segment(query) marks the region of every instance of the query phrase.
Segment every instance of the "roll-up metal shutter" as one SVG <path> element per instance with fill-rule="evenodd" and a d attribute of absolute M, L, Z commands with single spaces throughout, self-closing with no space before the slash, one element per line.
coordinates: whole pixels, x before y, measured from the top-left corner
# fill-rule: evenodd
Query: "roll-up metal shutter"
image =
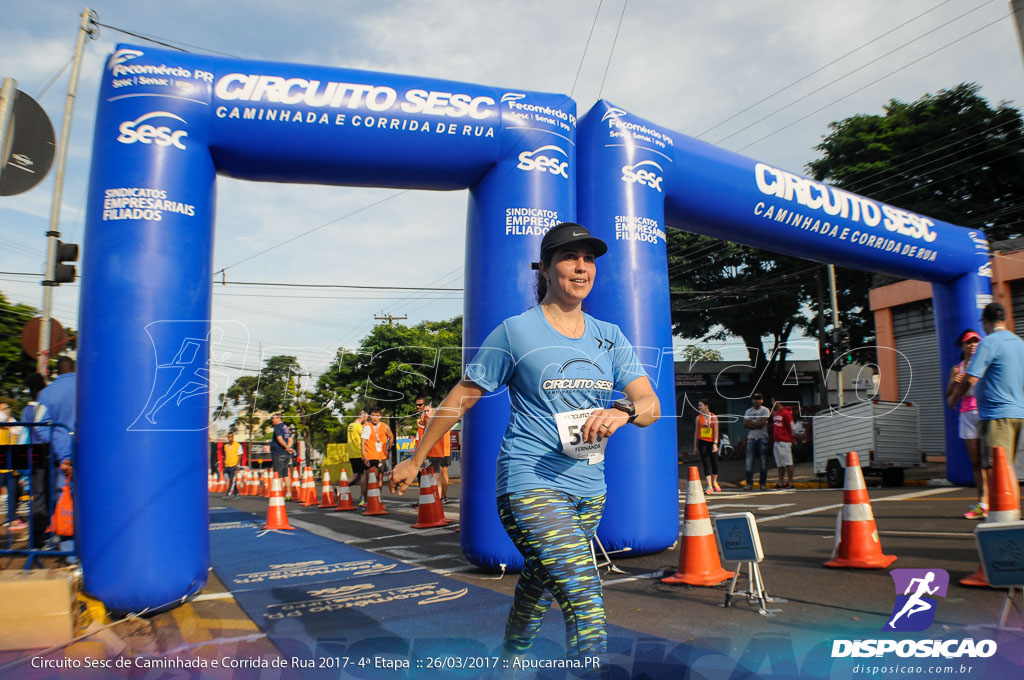
<path fill-rule="evenodd" d="M 1012 311 L 1013 311 L 1014 331 L 1020 336 L 1024 331 L 1024 280 L 1017 280 L 1010 283 Z M 979 331 L 980 329 L 980 321 L 979 323 Z"/>
<path fill-rule="evenodd" d="M 945 408 L 942 384 L 942 371 L 947 369 L 939 365 L 938 344 L 936 339 L 932 304 L 930 300 L 901 306 L 893 308 L 893 320 L 896 349 L 907 357 L 909 369 L 904 361 L 899 361 L 900 371 L 898 378 L 899 393 L 918 407 L 920 444 L 923 451 L 933 455 L 945 454 L 944 412 Z"/>

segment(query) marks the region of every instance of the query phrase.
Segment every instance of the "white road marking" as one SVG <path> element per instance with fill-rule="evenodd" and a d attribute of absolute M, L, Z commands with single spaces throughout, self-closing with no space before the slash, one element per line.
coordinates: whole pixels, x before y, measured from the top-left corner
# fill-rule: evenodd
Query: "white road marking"
<path fill-rule="evenodd" d="M 824 506 L 778 515 L 774 515 L 757 519 L 758 523 L 762 523 L 792 517 L 813 514 L 837 509 L 843 507 L 842 503 Z M 945 493 L 955 490 L 956 488 L 944 487 L 942 488 L 935 488 L 893 496 L 872 499 L 872 503 L 894 501 Z"/>
<path fill-rule="evenodd" d="M 768 504 L 744 503 L 716 503 L 712 504 L 709 504 L 709 509 L 735 508 L 764 510 L 768 510 L 797 505 L 794 503 Z"/>
<path fill-rule="evenodd" d="M 654 572 L 616 579 L 604 581 L 602 581 L 602 586 L 607 586 L 644 579 L 652 579 L 661 577 L 665 574 L 663 570 L 659 570 Z"/>
<path fill-rule="evenodd" d="M 191 598 L 192 602 L 212 600 L 229 599 L 234 599 L 234 595 L 230 592 L 221 592 L 219 593 L 204 593 Z"/>

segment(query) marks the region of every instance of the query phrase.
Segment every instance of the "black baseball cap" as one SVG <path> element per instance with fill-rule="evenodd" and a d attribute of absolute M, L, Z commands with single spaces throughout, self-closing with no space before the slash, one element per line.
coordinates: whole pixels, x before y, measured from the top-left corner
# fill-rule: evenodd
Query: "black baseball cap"
<path fill-rule="evenodd" d="M 596 258 L 607 253 L 608 247 L 604 241 L 591 235 L 588 229 L 576 223 L 568 222 L 563 222 L 550 229 L 545 235 L 541 244 L 541 260 L 545 260 L 548 255 L 558 248 L 571 244 L 588 245 L 592 250 Z"/>

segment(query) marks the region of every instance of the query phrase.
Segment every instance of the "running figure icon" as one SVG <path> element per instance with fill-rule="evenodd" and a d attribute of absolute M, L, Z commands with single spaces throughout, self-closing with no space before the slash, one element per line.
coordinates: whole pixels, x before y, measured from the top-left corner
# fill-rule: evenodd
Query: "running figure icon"
<path fill-rule="evenodd" d="M 905 614 L 907 618 L 917 613 L 931 610 L 936 606 L 933 602 L 923 599 L 924 595 L 934 595 L 939 589 L 938 585 L 932 588 L 928 586 L 935 580 L 935 572 L 929 571 L 924 577 L 911 579 L 903 595 L 911 595 L 902 608 L 888 623 L 889 628 L 895 628 L 894 623 Z M 914 588 L 917 583 L 917 589 L 912 596 L 909 591 Z"/>
<path fill-rule="evenodd" d="M 215 328 L 210 330 L 205 338 L 195 337 L 183 338 L 176 354 L 170 362 L 156 365 L 158 372 L 166 371 L 175 375 L 165 392 L 152 403 L 152 407 L 145 414 L 146 420 L 153 424 L 157 423 L 156 414 L 166 405 L 173 400 L 179 407 L 185 399 L 209 392 L 211 353 L 211 347 L 219 341 L 222 333 L 219 329 Z"/>

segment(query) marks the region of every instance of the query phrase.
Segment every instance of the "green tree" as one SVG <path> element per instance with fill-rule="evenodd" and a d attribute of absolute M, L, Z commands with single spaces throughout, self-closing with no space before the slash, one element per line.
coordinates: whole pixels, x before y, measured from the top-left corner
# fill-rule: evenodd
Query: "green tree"
<path fill-rule="evenodd" d="M 980 94 L 978 84 L 961 84 L 953 88 L 926 95 L 911 104 L 892 99 L 884 108 L 884 115 L 857 115 L 829 125 L 830 132 L 816 148 L 824 155 L 806 167 L 814 178 L 874 199 L 958 225 L 985 230 L 991 241 L 1015 238 L 1024 233 L 1024 129 L 1020 112 L 1003 101 L 994 109 Z"/>
<path fill-rule="evenodd" d="M 462 316 L 445 321 L 426 321 L 413 326 L 397 325 L 378 325 L 362 340 L 357 351 L 339 352 L 337 360 L 318 380 L 317 400 L 322 406 L 332 402 L 335 415 L 352 415 L 361 409 L 376 406 L 382 408 L 389 417 L 403 419 L 405 429 L 414 424 L 414 397 L 424 395 L 436 402 L 440 401 L 461 377 Z M 336 429 L 336 436 L 340 436 L 340 429 Z"/>
<path fill-rule="evenodd" d="M 766 375 L 769 381 L 781 381 L 783 366 L 789 353 L 787 343 L 794 330 L 809 323 L 802 313 L 802 306 L 808 302 L 814 282 L 814 273 L 821 265 L 695 234 L 670 230 L 668 234 L 668 260 L 674 334 L 689 338 L 698 338 L 703 342 L 724 340 L 730 336 L 739 337 L 744 342 L 751 365 L 762 369 L 767 361 L 772 363 Z"/>
<path fill-rule="evenodd" d="M 20 399 L 23 394 L 26 376 L 35 371 L 36 361 L 24 352 L 21 343 L 21 334 L 26 322 L 37 315 L 37 310 L 30 306 L 11 302 L 0 292 L 0 394 L 10 397 Z"/>
<path fill-rule="evenodd" d="M 722 354 L 718 351 L 713 349 L 701 347 L 697 345 L 691 344 L 684 347 L 680 353 L 682 360 L 692 363 L 699 362 L 721 361 L 723 359 Z"/>
<path fill-rule="evenodd" d="M 218 396 L 213 416 L 215 420 L 230 420 L 229 432 L 251 434 L 253 440 L 269 438 L 270 418 L 260 415 L 277 412 L 294 416 L 298 411 L 296 381 L 300 369 L 294 356 L 277 355 L 268 358 L 258 374 L 243 376 L 235 380 L 229 388 Z"/>
<path fill-rule="evenodd" d="M 256 413 L 256 402 L 259 380 L 258 376 L 249 375 L 238 378 L 225 392 L 219 394 L 213 416 L 214 420 L 230 420 L 229 432 L 239 433 L 252 434 L 259 432 L 262 419 Z"/>
<path fill-rule="evenodd" d="M 892 100 L 884 107 L 884 115 L 857 115 L 829 124 L 830 132 L 816 148 L 823 156 L 807 165 L 807 172 L 816 179 L 894 206 L 962 226 L 985 231 L 991 242 L 1019 237 L 1024 233 L 1024 128 L 1020 111 L 1003 102 L 994 108 L 980 95 L 978 84 L 962 84 L 910 103 Z M 839 305 L 855 345 L 874 343 L 874 320 L 868 304 L 868 292 L 872 284 L 872 273 L 844 269 L 837 273 Z"/>

